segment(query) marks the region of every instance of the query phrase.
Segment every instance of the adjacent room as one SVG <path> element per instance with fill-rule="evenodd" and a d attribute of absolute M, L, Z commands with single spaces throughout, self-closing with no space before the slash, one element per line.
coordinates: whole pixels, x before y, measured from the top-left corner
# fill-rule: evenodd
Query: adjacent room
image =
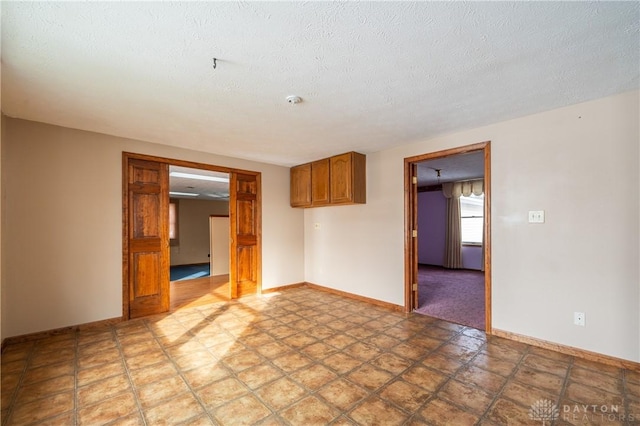
<path fill-rule="evenodd" d="M 229 276 L 229 237 L 230 233 L 229 212 L 229 174 L 225 173 L 177 166 L 169 166 L 169 196 L 170 286 L 170 305 L 172 309 L 226 300 L 230 299 Z"/>
<path fill-rule="evenodd" d="M 418 166 L 418 305 L 415 312 L 475 328 L 484 331 L 485 325 L 484 228 L 484 156 L 482 150 L 471 153 L 455 155 L 422 162 Z"/>
<path fill-rule="evenodd" d="M 635 424 L 640 414 L 640 2 L 297 2 L 209 1 L 186 2 L 0 2 L 1 27 L 0 96 L 0 301 L 1 425 L 388 425 Z"/>

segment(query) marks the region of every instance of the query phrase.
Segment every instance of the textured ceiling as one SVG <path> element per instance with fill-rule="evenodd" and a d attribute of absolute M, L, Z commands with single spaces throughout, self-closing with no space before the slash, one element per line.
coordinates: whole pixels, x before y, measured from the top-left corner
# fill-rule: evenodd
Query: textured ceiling
<path fill-rule="evenodd" d="M 435 185 L 439 183 L 451 182 L 475 179 L 484 177 L 484 151 L 476 151 L 469 153 L 461 154 L 425 161 L 418 164 L 418 186 Z M 436 170 L 440 169 L 440 179 L 438 179 Z"/>
<path fill-rule="evenodd" d="M 450 132 L 461 130 L 638 88 L 640 5 L 636 2 L 172 2 L 2 2 L 2 111 L 10 116 L 276 164 L 292 165 L 351 150 L 369 153 Z M 302 104 L 290 105 L 284 99 L 292 93 L 303 98 Z"/>

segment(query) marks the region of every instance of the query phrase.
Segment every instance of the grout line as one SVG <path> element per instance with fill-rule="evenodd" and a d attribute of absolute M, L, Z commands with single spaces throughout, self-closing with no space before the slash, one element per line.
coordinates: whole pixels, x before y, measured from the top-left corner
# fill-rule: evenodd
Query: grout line
<path fill-rule="evenodd" d="M 146 426 L 148 425 L 141 402 L 140 403 L 133 378 L 132 380 L 130 369 L 127 363 L 127 358 L 122 347 L 119 336 L 117 332 L 117 328 L 113 325 L 113 330 L 114 338 L 116 345 L 120 354 L 121 361 L 123 364 L 126 375 L 134 397 L 135 403 L 138 409 L 138 413 L 142 419 L 143 424 Z M 146 322 L 143 321 L 147 329 Z"/>
<path fill-rule="evenodd" d="M 35 355 L 34 354 L 36 345 L 35 341 L 31 343 L 31 347 L 28 354 L 25 358 L 25 364 L 20 372 L 20 377 L 17 382 L 14 389 L 4 422 L 2 422 L 3 426 L 8 424 L 12 417 L 14 412 L 18 394 L 24 384 L 25 377 L 30 364 L 31 360 Z"/>

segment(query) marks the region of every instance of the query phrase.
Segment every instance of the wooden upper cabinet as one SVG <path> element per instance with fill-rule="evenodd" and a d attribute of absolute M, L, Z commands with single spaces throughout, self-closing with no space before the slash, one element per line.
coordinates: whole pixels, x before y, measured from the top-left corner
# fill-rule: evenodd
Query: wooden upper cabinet
<path fill-rule="evenodd" d="M 330 204 L 330 163 L 329 159 L 324 159 L 311 163 L 311 177 L 312 199 L 312 206 L 320 206 Z"/>
<path fill-rule="evenodd" d="M 366 203 L 366 156 L 355 152 L 351 152 L 301 165 L 291 168 L 291 207 L 315 207 L 331 205 L 339 205 L 361 203 Z"/>
<path fill-rule="evenodd" d="M 290 203 L 292 207 L 310 207 L 312 199 L 311 198 L 312 193 L 311 190 L 311 163 L 301 165 L 290 168 Z"/>
<path fill-rule="evenodd" d="M 331 192 L 331 204 L 341 204 L 366 203 L 366 157 L 362 154 L 352 152 L 335 156 L 330 158 Z"/>

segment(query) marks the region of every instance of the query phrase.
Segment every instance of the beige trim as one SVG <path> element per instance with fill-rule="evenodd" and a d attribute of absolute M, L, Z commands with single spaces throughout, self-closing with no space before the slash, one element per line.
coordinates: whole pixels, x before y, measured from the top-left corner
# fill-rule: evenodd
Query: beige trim
<path fill-rule="evenodd" d="M 609 365 L 620 368 L 632 370 L 640 372 L 640 363 L 611 356 L 569 346 L 551 342 L 545 340 L 506 331 L 493 328 L 492 333 L 495 336 L 550 350 L 583 359 Z"/>

